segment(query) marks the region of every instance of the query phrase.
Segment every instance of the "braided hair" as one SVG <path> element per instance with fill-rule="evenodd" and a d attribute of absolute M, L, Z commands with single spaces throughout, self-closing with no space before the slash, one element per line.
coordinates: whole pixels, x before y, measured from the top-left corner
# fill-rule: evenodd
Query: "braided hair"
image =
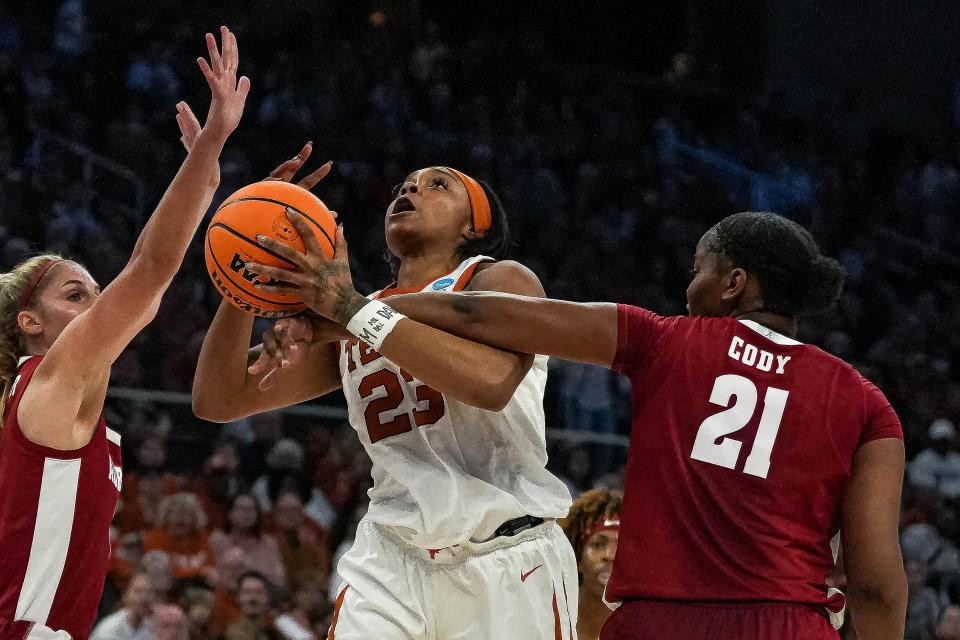
<path fill-rule="evenodd" d="M 622 507 L 622 501 L 623 497 L 621 492 L 607 489 L 594 489 L 583 493 L 573 504 L 567 517 L 561 520 L 560 524 L 574 548 L 576 558 L 579 564 L 583 549 L 591 532 L 599 524 L 607 520 L 619 519 Z"/>
<path fill-rule="evenodd" d="M 726 257 L 735 267 L 740 267 L 757 276 L 761 287 L 765 311 L 793 318 L 826 310 L 833 306 L 839 298 L 846 274 L 842 266 L 835 260 L 822 254 L 818 245 L 810 233 L 797 223 L 772 213 L 742 212 L 726 217 L 705 233 L 701 241 L 704 249 Z"/>

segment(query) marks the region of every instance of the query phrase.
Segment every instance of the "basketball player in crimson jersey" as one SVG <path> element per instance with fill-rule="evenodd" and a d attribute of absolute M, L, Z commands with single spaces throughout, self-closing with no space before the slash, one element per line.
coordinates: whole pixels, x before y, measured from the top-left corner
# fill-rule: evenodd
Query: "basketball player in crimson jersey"
<path fill-rule="evenodd" d="M 546 375 L 546 357 L 512 354 L 462 339 L 447 349 L 420 343 L 405 351 L 380 352 L 376 345 L 337 335 L 304 348 L 308 363 L 294 371 L 247 368 L 262 352 L 259 347 L 248 353 L 254 318 L 223 301 L 204 341 L 194 385 L 193 409 L 200 418 L 224 421 L 300 402 L 342 387 L 349 406 L 349 419 L 371 459 L 373 480 L 368 512 L 358 528 L 354 544 L 337 566 L 345 587 L 339 592 L 329 638 L 339 640 L 426 640 L 434 638 L 573 640 L 577 616 L 576 563 L 572 548 L 555 520 L 566 514 L 572 500 L 563 482 L 546 470 L 545 424 L 542 404 Z M 394 260 L 396 283 L 370 296 L 386 300 L 408 291 L 497 291 L 542 297 L 544 291 L 535 275 L 519 263 L 491 259 L 509 246 L 505 211 L 489 187 L 450 167 L 431 167 L 412 172 L 397 189 L 384 218 L 386 240 Z M 304 255 L 263 237 L 257 242 L 300 265 Z M 309 148 L 272 175 L 288 180 L 307 157 Z M 315 238 L 294 215 L 294 221 L 309 250 L 318 250 Z M 248 264 L 249 271 L 266 274 L 267 266 Z"/>
<path fill-rule="evenodd" d="M 838 608 L 837 597 L 829 598 L 826 578 L 835 566 L 831 542 L 840 533 L 852 621 L 861 640 L 899 640 L 903 634 L 907 590 L 897 536 L 904 455 L 900 422 L 882 393 L 843 361 L 794 339 L 798 317 L 830 308 L 839 296 L 844 275 L 838 263 L 822 255 L 813 238 L 801 226 L 773 214 L 746 212 L 727 217 L 708 231 L 697 245 L 693 279 L 687 290 L 689 317 L 665 317 L 628 305 L 574 303 L 487 293 L 398 295 L 383 306 L 353 292 L 344 243 L 331 261 L 316 250 L 306 257 L 309 276 L 295 280 L 313 311 L 381 343 L 380 352 L 391 355 L 429 344 L 456 357 L 452 334 L 519 353 L 538 353 L 606 366 L 632 378 L 633 423 L 618 551 L 606 592 L 606 600 L 621 604 L 604 627 L 602 639 L 802 639 L 837 638 L 824 607 Z M 289 368 L 301 361 L 304 345 L 323 323 L 286 320 L 279 352 L 269 355 Z"/>
<path fill-rule="evenodd" d="M 91 631 L 103 587 L 110 552 L 108 532 L 122 485 L 120 436 L 105 426 L 102 409 L 113 361 L 155 315 L 161 298 L 174 276 L 219 183 L 218 158 L 227 139 L 239 123 L 250 84 L 245 77 L 237 81 L 238 54 L 235 36 L 225 27 L 221 28 L 222 54 L 212 34 L 206 36 L 211 61 L 198 60 L 213 95 L 207 120 L 188 156 L 143 231 L 125 268 L 102 293 L 85 267 L 52 255 L 35 256 L 0 277 L 0 321 L 3 325 L 0 367 L 5 385 L 3 422 L 0 449 L 0 640 L 86 639 Z"/>

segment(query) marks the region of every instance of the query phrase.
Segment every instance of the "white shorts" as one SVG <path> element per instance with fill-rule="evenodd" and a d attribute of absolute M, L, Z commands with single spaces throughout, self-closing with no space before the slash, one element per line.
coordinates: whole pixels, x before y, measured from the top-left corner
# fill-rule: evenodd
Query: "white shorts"
<path fill-rule="evenodd" d="M 578 577 L 574 552 L 558 524 L 550 520 L 514 536 L 504 536 L 480 543 L 470 542 L 440 550 L 424 550 L 404 543 L 386 528 L 365 520 L 360 523 L 355 542 L 337 566 L 344 583 L 338 595 L 328 640 L 576 640 Z"/>

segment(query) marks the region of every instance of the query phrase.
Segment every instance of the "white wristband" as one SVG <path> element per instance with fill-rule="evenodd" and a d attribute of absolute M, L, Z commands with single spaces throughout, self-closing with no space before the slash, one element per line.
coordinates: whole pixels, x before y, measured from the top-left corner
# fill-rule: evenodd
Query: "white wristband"
<path fill-rule="evenodd" d="M 379 300 L 372 300 L 362 307 L 347 323 L 346 328 L 349 332 L 372 346 L 375 350 L 379 350 L 384 340 L 398 322 L 406 317 Z"/>

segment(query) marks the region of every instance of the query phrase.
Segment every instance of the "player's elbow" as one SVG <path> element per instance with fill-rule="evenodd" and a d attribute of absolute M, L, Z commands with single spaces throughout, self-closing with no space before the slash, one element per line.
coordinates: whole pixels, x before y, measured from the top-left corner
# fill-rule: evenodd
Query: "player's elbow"
<path fill-rule="evenodd" d="M 495 412 L 501 411 L 509 404 L 517 389 L 518 383 L 510 373 L 492 371 L 485 374 L 476 387 L 472 404 L 484 410 Z"/>
<path fill-rule="evenodd" d="M 901 567 L 887 572 L 882 576 L 876 576 L 870 579 L 858 580 L 852 579 L 848 582 L 846 594 L 852 612 L 855 617 L 858 611 L 884 612 L 890 615 L 897 615 L 906 611 L 908 592 L 906 577 Z"/>
<path fill-rule="evenodd" d="M 193 412 L 196 417 L 202 420 L 215 423 L 227 423 L 238 419 L 242 417 L 229 407 L 217 401 L 195 387 L 193 391 L 191 403 Z"/>

